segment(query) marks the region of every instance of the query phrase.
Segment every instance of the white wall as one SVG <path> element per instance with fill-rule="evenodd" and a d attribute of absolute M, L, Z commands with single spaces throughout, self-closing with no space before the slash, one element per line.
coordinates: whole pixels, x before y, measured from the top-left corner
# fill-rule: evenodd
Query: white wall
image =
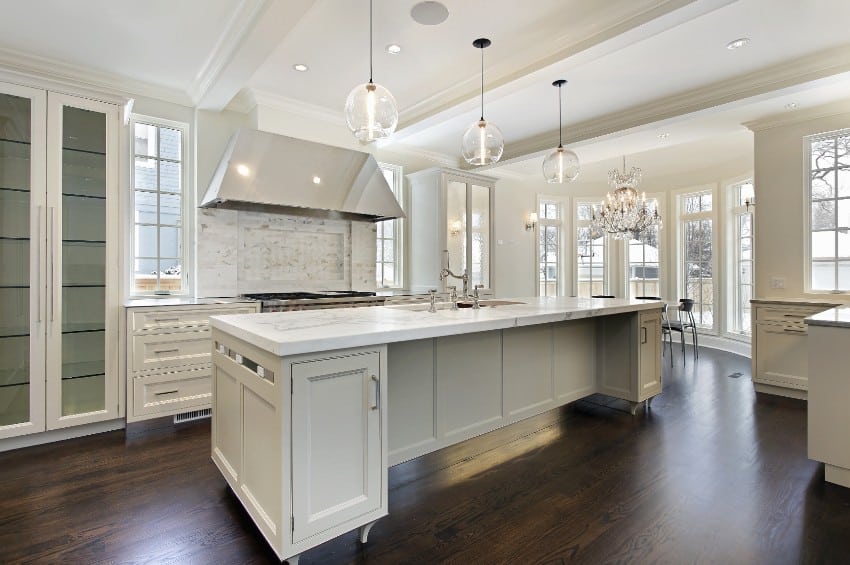
<path fill-rule="evenodd" d="M 771 117 L 748 124 L 755 133 L 755 172 L 754 183 L 756 199 L 755 216 L 755 258 L 755 292 L 757 298 L 815 297 L 824 295 L 805 294 L 805 264 L 804 249 L 807 239 L 805 231 L 805 215 L 808 211 L 807 198 L 807 162 L 803 137 L 850 127 L 850 100 L 809 110 Z M 785 278 L 785 289 L 774 289 L 770 287 L 771 276 Z M 829 295 L 830 299 L 847 300 L 846 296 Z"/>

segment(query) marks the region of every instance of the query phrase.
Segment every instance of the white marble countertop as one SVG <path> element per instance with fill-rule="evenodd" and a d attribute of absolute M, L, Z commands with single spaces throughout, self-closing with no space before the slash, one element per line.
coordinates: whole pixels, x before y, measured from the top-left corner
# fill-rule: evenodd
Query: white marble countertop
<path fill-rule="evenodd" d="M 455 311 L 445 307 L 434 313 L 427 312 L 427 304 L 314 310 L 211 317 L 211 326 L 277 355 L 282 356 L 429 338 L 531 325 L 661 308 L 661 301 L 559 297 L 509 298 L 522 304 L 487 306 L 477 310 L 466 308 Z"/>
<path fill-rule="evenodd" d="M 248 299 L 235 297 L 231 298 L 224 297 L 220 298 L 199 298 L 183 296 L 165 296 L 161 297 L 140 298 L 129 299 L 124 302 L 124 307 L 158 307 L 198 305 L 230 304 L 243 303 L 250 303 L 255 301 Z"/>
<path fill-rule="evenodd" d="M 828 326 L 850 328 L 850 306 L 841 306 L 832 308 L 806 318 L 805 322 L 809 325 Z"/>
<path fill-rule="evenodd" d="M 778 305 L 801 306 L 826 306 L 833 307 L 841 305 L 843 301 L 835 298 L 798 298 L 787 297 L 783 298 L 767 298 L 753 299 L 749 302 L 753 304 L 765 304 L 769 305 L 774 304 Z"/>

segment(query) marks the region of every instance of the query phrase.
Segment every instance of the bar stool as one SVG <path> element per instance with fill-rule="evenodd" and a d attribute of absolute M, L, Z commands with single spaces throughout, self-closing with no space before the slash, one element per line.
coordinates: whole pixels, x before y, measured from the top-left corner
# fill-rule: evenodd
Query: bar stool
<path fill-rule="evenodd" d="M 695 321 L 693 314 L 694 301 L 692 299 L 684 298 L 679 300 L 678 316 L 678 320 L 668 320 L 668 326 L 669 330 L 679 332 L 681 336 L 681 344 L 683 355 L 683 361 L 684 363 L 685 341 L 685 333 L 690 330 L 694 352 L 694 358 L 698 359 L 698 340 Z"/>

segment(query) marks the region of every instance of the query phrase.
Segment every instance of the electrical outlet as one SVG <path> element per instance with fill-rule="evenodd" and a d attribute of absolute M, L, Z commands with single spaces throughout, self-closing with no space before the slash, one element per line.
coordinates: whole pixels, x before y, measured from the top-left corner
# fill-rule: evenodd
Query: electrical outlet
<path fill-rule="evenodd" d="M 771 277 L 770 281 L 770 285 L 771 289 L 785 289 L 785 277 Z"/>

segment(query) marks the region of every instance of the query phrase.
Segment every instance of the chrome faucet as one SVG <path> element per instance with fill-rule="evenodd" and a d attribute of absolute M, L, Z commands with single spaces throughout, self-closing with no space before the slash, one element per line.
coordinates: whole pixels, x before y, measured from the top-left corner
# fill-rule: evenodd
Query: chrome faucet
<path fill-rule="evenodd" d="M 469 276 L 465 268 L 463 275 L 458 275 L 452 272 L 450 268 L 449 250 L 444 250 L 446 258 L 446 267 L 440 270 L 440 278 L 441 282 L 446 280 L 449 277 L 461 280 L 463 284 L 462 297 L 465 299 L 469 297 L 468 286 L 469 280 Z"/>
<path fill-rule="evenodd" d="M 437 289 L 431 289 L 427 292 L 429 292 L 430 303 L 428 311 L 430 313 L 437 313 L 436 302 L 436 297 Z"/>
<path fill-rule="evenodd" d="M 483 288 L 485 286 L 481 284 L 475 284 L 473 294 L 472 296 L 473 300 L 473 304 L 472 309 L 480 309 L 479 299 L 480 299 L 479 293 L 479 289 Z"/>
<path fill-rule="evenodd" d="M 451 310 L 458 310 L 458 306 L 457 301 L 458 303 L 457 287 L 453 285 L 447 287 L 450 293 L 449 299 L 451 303 Z"/>

